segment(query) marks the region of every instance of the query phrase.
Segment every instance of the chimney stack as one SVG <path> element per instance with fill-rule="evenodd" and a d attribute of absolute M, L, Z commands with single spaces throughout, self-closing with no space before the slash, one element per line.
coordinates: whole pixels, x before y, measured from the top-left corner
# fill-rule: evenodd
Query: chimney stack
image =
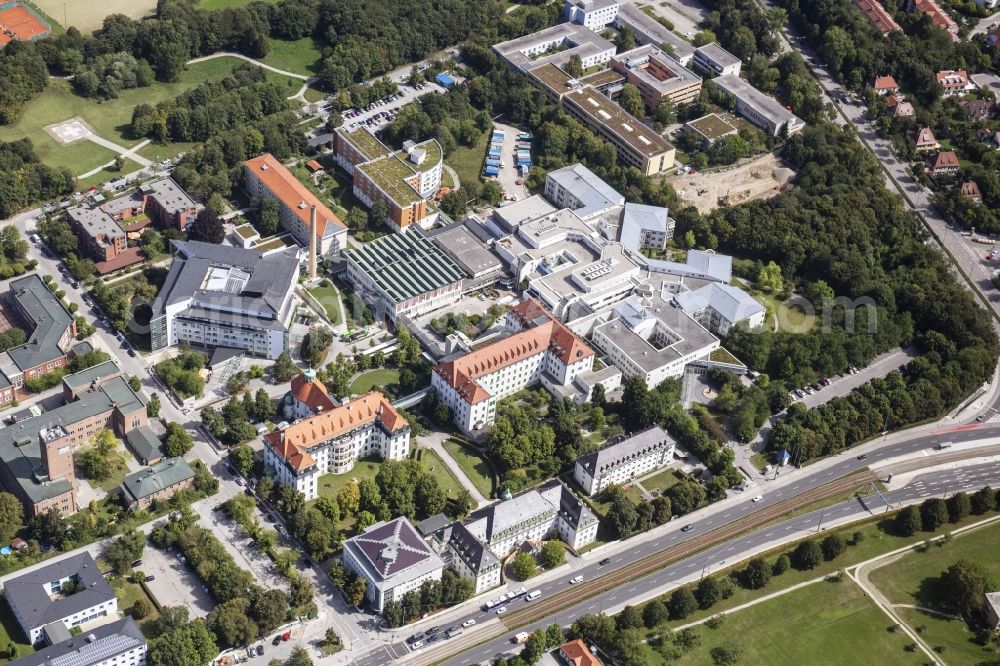
<path fill-rule="evenodd" d="M 311 278 L 317 278 L 317 213 L 316 206 L 312 205 L 310 212 L 310 240 L 309 247 L 308 276 Z"/>

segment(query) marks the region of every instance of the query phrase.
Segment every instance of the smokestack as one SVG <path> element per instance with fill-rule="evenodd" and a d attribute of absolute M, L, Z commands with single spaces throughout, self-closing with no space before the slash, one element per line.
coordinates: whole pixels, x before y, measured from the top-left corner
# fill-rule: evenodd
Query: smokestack
<path fill-rule="evenodd" d="M 312 205 L 310 212 L 310 240 L 309 247 L 308 276 L 311 278 L 317 278 L 317 213 L 316 206 Z"/>

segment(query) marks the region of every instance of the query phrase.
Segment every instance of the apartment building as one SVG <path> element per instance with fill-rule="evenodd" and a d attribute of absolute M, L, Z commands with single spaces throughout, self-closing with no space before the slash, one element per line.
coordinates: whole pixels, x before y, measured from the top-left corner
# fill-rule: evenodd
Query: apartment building
<path fill-rule="evenodd" d="M 167 500 L 182 490 L 193 487 L 195 472 L 182 457 L 173 457 L 164 459 L 144 469 L 126 476 L 120 488 L 123 501 L 131 510 L 144 510 L 150 508 L 154 502 Z"/>
<path fill-rule="evenodd" d="M 51 564 L 4 582 L 4 597 L 15 619 L 30 643 L 34 644 L 43 638 L 47 626 L 56 623 L 64 625 L 65 630 L 81 629 L 85 632 L 91 628 L 118 619 L 118 605 L 115 593 L 106 581 L 96 563 L 88 551 L 63 558 Z"/>
<path fill-rule="evenodd" d="M 433 368 L 432 385 L 440 401 L 452 408 L 455 423 L 465 432 L 476 432 L 494 421 L 497 401 L 535 383 L 541 382 L 548 388 L 570 386 L 576 377 L 591 370 L 594 357 L 593 350 L 533 299 L 528 299 L 511 308 L 505 318 L 505 327 L 510 334 L 496 341 L 449 359 Z"/>
<path fill-rule="evenodd" d="M 315 233 L 318 253 L 322 255 L 339 253 L 346 246 L 347 226 L 283 165 L 270 154 L 266 153 L 244 163 L 244 188 L 250 197 L 275 199 L 278 203 L 280 224 L 295 238 L 296 242 L 305 247 L 310 247 L 311 212 L 315 209 L 316 217 Z"/>
<path fill-rule="evenodd" d="M 402 316 L 418 316 L 458 302 L 462 296 L 464 273 L 450 257 L 417 231 L 410 231 L 381 237 L 360 247 L 347 250 L 344 254 L 347 265 L 347 279 L 361 298 L 372 307 L 378 318 L 387 318 L 393 322 Z"/>
<path fill-rule="evenodd" d="M 172 227 L 185 230 L 197 215 L 199 208 L 195 201 L 171 178 L 167 177 L 143 183 L 139 188 L 145 198 L 145 212 L 162 227 Z"/>
<path fill-rule="evenodd" d="M 595 514 L 560 480 L 554 479 L 539 486 L 472 512 L 464 522 L 456 522 L 434 534 L 432 543 L 449 567 L 474 583 L 477 594 L 500 585 L 500 564 L 525 542 L 537 542 L 558 538 L 577 551 L 595 541 L 599 522 Z"/>
<path fill-rule="evenodd" d="M 702 81 L 700 77 L 654 45 L 648 44 L 619 54 L 611 58 L 611 68 L 626 77 L 627 81 L 638 88 L 646 109 L 656 110 L 664 99 L 675 108 L 697 100 L 700 94 Z"/>
<path fill-rule="evenodd" d="M 71 635 L 62 624 L 50 624 L 44 629 L 48 646 L 10 663 L 17 666 L 145 666 L 147 657 L 147 640 L 131 616 L 120 620 L 92 628 L 85 633 Z"/>
<path fill-rule="evenodd" d="M 726 75 L 738 76 L 741 69 L 742 61 L 737 57 L 723 48 L 718 43 L 714 42 L 695 48 L 691 65 L 694 70 L 711 77 Z"/>
<path fill-rule="evenodd" d="M 592 497 L 602 493 L 610 484 L 620 485 L 668 466 L 673 460 L 676 443 L 672 437 L 659 426 L 654 426 L 642 432 L 628 437 L 623 437 L 595 452 L 579 458 L 576 462 L 574 470 L 574 479 L 587 495 Z"/>
<path fill-rule="evenodd" d="M 363 533 L 344 541 L 342 559 L 345 567 L 367 582 L 366 598 L 369 607 L 377 612 L 382 612 L 389 601 L 399 602 L 407 592 L 418 590 L 425 581 L 440 581 L 444 568 L 442 560 L 423 540 L 406 518 L 400 517 L 391 521 L 375 523 Z"/>
<path fill-rule="evenodd" d="M 647 176 L 661 173 L 673 168 L 676 149 L 659 134 L 626 112 L 613 101 L 588 86 L 567 93 L 562 98 L 563 107 L 567 114 L 616 147 L 619 160 L 638 169 Z"/>
<path fill-rule="evenodd" d="M 562 23 L 537 32 L 494 45 L 492 49 L 516 71 L 526 72 L 546 64 L 553 64 L 561 67 L 565 66 L 574 55 L 579 57 L 584 70 L 597 66 L 605 66 L 616 51 L 615 45 L 584 26 L 573 23 Z"/>
<path fill-rule="evenodd" d="M 761 92 L 735 75 L 724 75 L 714 78 L 712 82 L 735 100 L 737 113 L 758 127 L 770 133 L 774 136 L 778 136 L 783 132 L 789 136 L 803 128 L 806 124 L 774 98 Z"/>
<path fill-rule="evenodd" d="M 408 456 L 410 433 L 409 424 L 380 392 L 375 391 L 345 402 L 331 410 L 296 422 L 285 428 L 264 435 L 264 461 L 267 472 L 277 482 L 302 492 L 308 501 L 318 496 L 317 480 L 326 473 L 342 474 L 351 470 L 357 460 L 377 455 L 384 460 L 403 460 Z"/>
<path fill-rule="evenodd" d="M 0 430 L 0 480 L 5 488 L 20 499 L 28 517 L 56 508 L 64 515 L 71 515 L 78 510 L 74 494 L 75 478 L 73 454 L 77 447 L 90 441 L 100 430 L 111 429 L 121 438 L 148 423 L 145 405 L 142 400 L 129 386 L 113 363 L 102 364 L 106 371 L 104 376 L 91 376 L 91 387 L 66 404 L 39 415 L 26 418 Z M 63 379 L 73 381 L 74 374 Z"/>
<path fill-rule="evenodd" d="M 8 299 L 29 333 L 27 342 L 0 355 L 0 370 L 4 376 L 0 380 L 0 403 L 10 403 L 14 398 L 14 390 L 23 386 L 25 381 L 65 366 L 67 362 L 67 352 L 74 344 L 77 331 L 75 319 L 37 274 L 30 274 L 9 282 Z"/>
<path fill-rule="evenodd" d="M 563 18 L 568 22 L 581 25 L 595 32 L 599 32 L 615 21 L 618 13 L 618 0 L 565 0 Z"/>
<path fill-rule="evenodd" d="M 293 246 L 265 252 L 194 241 L 172 241 L 173 260 L 164 284 L 152 306 L 153 315 L 150 324 L 151 347 L 154 351 L 183 343 L 206 349 L 225 347 L 241 349 L 253 356 L 273 359 L 288 350 L 288 328 L 294 307 L 292 295 L 299 275 L 299 250 Z"/>

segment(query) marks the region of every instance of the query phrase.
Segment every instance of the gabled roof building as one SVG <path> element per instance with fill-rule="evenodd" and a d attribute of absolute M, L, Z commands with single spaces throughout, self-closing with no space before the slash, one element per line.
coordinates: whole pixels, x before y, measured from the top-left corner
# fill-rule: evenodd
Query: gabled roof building
<path fill-rule="evenodd" d="M 367 582 L 366 598 L 369 606 L 377 612 L 382 612 L 389 601 L 399 602 L 408 591 L 418 590 L 424 581 L 440 581 L 444 566 L 441 559 L 423 540 L 406 518 L 400 517 L 388 522 L 378 522 L 362 533 L 343 542 L 343 565 Z"/>
<path fill-rule="evenodd" d="M 578 485 L 590 496 L 598 495 L 612 484 L 620 485 L 665 467 L 672 462 L 676 444 L 673 438 L 659 426 L 654 426 L 630 437 L 623 438 L 577 460 L 574 469 L 574 478 Z"/>
<path fill-rule="evenodd" d="M 148 509 L 155 501 L 168 499 L 181 490 L 192 487 L 196 473 L 182 457 L 166 458 L 147 468 L 126 476 L 121 485 L 121 493 L 126 506 L 132 509 Z"/>
<path fill-rule="evenodd" d="M 62 623 L 68 631 L 77 627 L 83 629 L 103 624 L 110 618 L 117 619 L 118 604 L 116 596 L 89 553 L 84 552 L 57 561 L 34 571 L 6 581 L 4 585 L 4 596 L 16 621 L 31 643 L 36 643 L 42 637 L 45 626 L 57 622 Z"/>
<path fill-rule="evenodd" d="M 375 391 L 351 400 L 346 400 L 340 405 L 330 410 L 296 422 L 285 428 L 264 435 L 264 461 L 267 472 L 276 481 L 302 492 L 308 501 L 318 496 L 318 478 L 327 473 L 341 474 L 350 471 L 357 460 L 376 455 L 385 460 L 404 460 L 408 454 L 410 431 L 407 421 L 380 392 Z"/>
<path fill-rule="evenodd" d="M 458 573 L 474 582 L 477 594 L 500 584 L 499 564 L 523 543 L 558 538 L 577 551 L 596 540 L 599 521 L 595 514 L 560 480 L 553 479 L 537 487 L 472 512 L 463 523 L 456 523 L 438 532 L 434 538 L 434 546 L 442 553 L 446 563 Z"/>
<path fill-rule="evenodd" d="M 529 299 L 513 307 L 505 317 L 505 327 L 511 334 L 484 346 L 448 359 L 433 368 L 432 385 L 440 400 L 452 409 L 455 423 L 466 432 L 478 431 L 494 421 L 497 401 L 539 381 L 548 388 L 571 385 L 575 377 L 591 370 L 595 353 L 590 347 L 534 300 Z"/>
<path fill-rule="evenodd" d="M 146 666 L 147 642 L 141 630 L 130 616 L 120 620 L 95 627 L 77 635 L 60 636 L 61 640 L 55 641 L 47 635 L 50 629 L 55 629 L 58 625 L 49 625 L 45 627 L 46 637 L 50 639 L 50 645 L 31 654 L 9 663 L 18 666 Z"/>

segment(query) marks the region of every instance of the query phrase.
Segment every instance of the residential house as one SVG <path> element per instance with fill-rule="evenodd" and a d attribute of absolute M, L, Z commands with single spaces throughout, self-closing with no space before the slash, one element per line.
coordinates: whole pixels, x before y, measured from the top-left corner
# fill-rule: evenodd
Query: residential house
<path fill-rule="evenodd" d="M 941 151 L 928 160 L 929 170 L 933 176 L 946 175 L 952 175 L 957 173 L 960 167 L 958 158 L 954 151 Z"/>
<path fill-rule="evenodd" d="M 973 181 L 966 182 L 963 182 L 960 187 L 960 194 L 965 198 L 978 203 L 982 203 L 982 196 L 977 183 Z"/>
<path fill-rule="evenodd" d="M 992 99 L 978 99 L 960 102 L 960 107 L 967 118 L 974 121 L 986 120 L 992 117 L 996 108 L 996 102 Z"/>
<path fill-rule="evenodd" d="M 896 95 L 889 95 L 887 98 L 887 109 L 894 118 L 910 118 L 915 116 L 915 110 L 913 106 L 909 101 L 905 101 Z"/>
<path fill-rule="evenodd" d="M 899 87 L 895 79 L 891 76 L 877 76 L 874 81 L 873 88 L 876 94 L 881 95 L 893 94 L 898 92 Z"/>
<path fill-rule="evenodd" d="M 934 0 L 909 0 L 907 7 L 907 11 L 911 12 L 915 11 L 929 16 L 933 25 L 947 31 L 955 41 L 959 41 L 958 32 L 958 25 L 942 7 Z"/>
<path fill-rule="evenodd" d="M 885 9 L 879 0 L 854 0 L 855 5 L 871 22 L 877 31 L 881 33 L 883 37 L 896 30 L 901 30 L 900 26 L 894 21 L 892 17 Z"/>
<path fill-rule="evenodd" d="M 602 663 L 592 653 L 584 642 L 580 638 L 558 647 L 558 655 L 561 661 L 567 666 L 602 666 Z"/>
<path fill-rule="evenodd" d="M 915 131 L 913 135 L 913 140 L 917 151 L 929 151 L 939 149 L 940 145 L 930 127 L 923 127 Z"/>
<path fill-rule="evenodd" d="M 965 94 L 970 91 L 975 89 L 975 85 L 970 82 L 967 72 L 964 70 L 944 70 L 936 73 L 936 79 L 938 84 L 942 87 L 944 96 L 960 96 Z"/>

